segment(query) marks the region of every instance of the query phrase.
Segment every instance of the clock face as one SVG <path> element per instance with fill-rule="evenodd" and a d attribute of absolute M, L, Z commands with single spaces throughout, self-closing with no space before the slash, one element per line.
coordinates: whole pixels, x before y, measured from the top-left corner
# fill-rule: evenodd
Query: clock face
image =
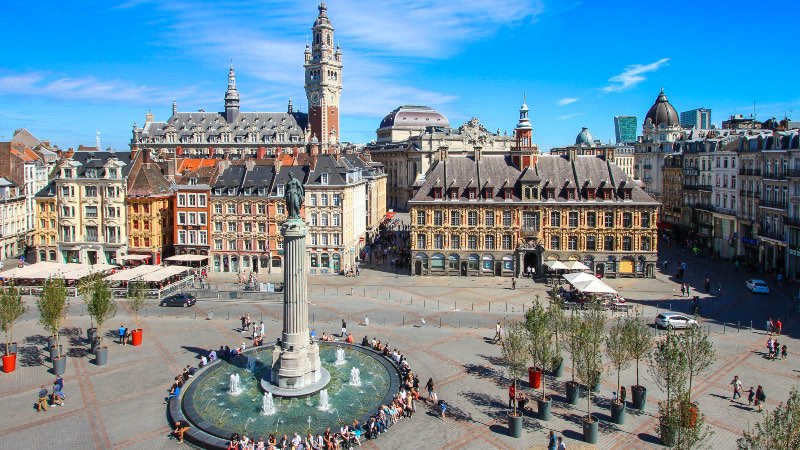
<path fill-rule="evenodd" d="M 319 94 L 317 93 L 312 93 L 310 100 L 313 105 L 319 105 Z"/>

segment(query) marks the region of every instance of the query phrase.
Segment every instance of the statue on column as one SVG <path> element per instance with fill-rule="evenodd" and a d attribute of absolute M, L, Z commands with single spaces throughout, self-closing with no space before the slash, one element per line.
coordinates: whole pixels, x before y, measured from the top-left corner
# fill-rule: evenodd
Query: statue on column
<path fill-rule="evenodd" d="M 285 199 L 288 219 L 300 219 L 300 213 L 301 207 L 304 201 L 304 189 L 300 180 L 296 179 L 290 171 L 289 176 L 289 180 L 286 185 L 285 190 Z"/>

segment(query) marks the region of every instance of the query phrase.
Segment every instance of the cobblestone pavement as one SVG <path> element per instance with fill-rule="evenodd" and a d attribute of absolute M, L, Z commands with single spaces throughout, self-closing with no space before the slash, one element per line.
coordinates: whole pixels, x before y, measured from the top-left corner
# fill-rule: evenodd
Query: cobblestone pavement
<path fill-rule="evenodd" d="M 500 347 L 489 343 L 495 321 L 517 319 L 538 295 L 544 300 L 547 288 L 523 278 L 512 291 L 509 279 L 487 278 L 408 277 L 379 266 L 362 270 L 361 277 L 310 276 L 312 329 L 338 333 L 340 319 L 345 318 L 358 340 L 365 335 L 385 340 L 405 354 L 422 380 L 434 376 L 440 396 L 449 402 L 454 414 L 443 422 L 422 404 L 421 410 L 412 420 L 403 420 L 377 440 L 364 444 L 364 448 L 408 448 L 412 445 L 430 448 L 510 449 L 545 448 L 547 433 L 552 430 L 565 437 L 570 449 L 596 448 L 581 442 L 580 417 L 586 413 L 586 399 L 573 406 L 564 403 L 564 382 L 570 379 L 569 360 L 563 378 L 547 382 L 554 396 L 553 419 L 544 423 L 530 414 L 525 418 L 523 439 L 508 438 L 505 424 L 507 380 L 499 361 Z M 0 375 L 0 396 L 5 414 L 0 415 L 0 448 L 17 448 L 20 441 L 30 448 L 46 448 L 57 442 L 66 448 L 177 448 L 179 444 L 169 438 L 163 399 L 172 379 L 184 365 L 197 363 L 200 351 L 241 343 L 237 318 L 248 311 L 254 320 L 265 320 L 268 335 L 280 333 L 281 305 L 273 299 L 260 300 L 202 299 L 193 309 L 148 307 L 141 322 L 145 338 L 142 347 L 119 347 L 111 337 L 119 325 L 133 326 L 133 321 L 124 307 L 106 327 L 110 363 L 99 368 L 87 352 L 84 330 L 90 325 L 81 303 L 71 305 L 63 341 L 69 355 L 65 378 L 66 405 L 38 413 L 34 407 L 39 385 L 52 386 L 51 365 L 44 354 L 45 334 L 38 322 L 32 299 L 27 317 L 14 330 L 20 346 L 17 372 Z M 784 401 L 799 375 L 797 315 L 792 313 L 790 298 L 798 286 L 775 287 L 772 296 L 753 296 L 743 286 L 750 273 L 735 273 L 730 263 L 704 260 L 676 251 L 665 252 L 671 268 L 683 260 L 690 266 L 686 279 L 699 291 L 707 273 L 712 279 L 713 295 L 702 293 L 703 325 L 713 338 L 718 357 L 708 373 L 695 383 L 694 395 L 715 432 L 707 444 L 712 448 L 735 448 L 735 439 L 761 416 L 742 403 L 730 401 L 730 379 L 738 374 L 746 387 L 762 384 L 768 394 L 767 409 Z M 625 425 L 611 424 L 607 401 L 616 386 L 616 376 L 609 366 L 592 410 L 602 420 L 598 449 L 659 447 L 655 431 L 657 402 L 664 397 L 654 386 L 643 364 L 641 383 L 649 388 L 647 408 L 636 415 L 629 409 Z M 672 279 L 661 274 L 655 280 L 625 279 L 607 281 L 633 302 L 641 305 L 650 319 L 662 309 L 686 311 L 689 306 Z M 782 317 L 786 334 L 779 339 L 789 347 L 788 361 L 771 361 L 764 358 L 765 335 L 764 322 L 769 315 Z M 636 381 L 633 367 L 622 372 L 622 383 L 628 387 Z M 210 282 L 236 282 L 225 275 L 214 275 Z M 369 315 L 369 326 L 362 325 Z M 520 388 L 528 391 L 527 381 Z M 204 320 L 212 312 L 213 320 Z"/>

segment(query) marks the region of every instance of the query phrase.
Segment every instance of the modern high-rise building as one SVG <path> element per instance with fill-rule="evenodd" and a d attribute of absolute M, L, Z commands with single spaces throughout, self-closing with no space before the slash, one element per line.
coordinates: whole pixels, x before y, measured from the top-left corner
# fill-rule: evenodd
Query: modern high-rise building
<path fill-rule="evenodd" d="M 637 127 L 637 120 L 636 116 L 615 116 L 614 119 L 616 143 L 631 143 L 636 141 Z"/>
<path fill-rule="evenodd" d="M 685 111 L 680 113 L 680 125 L 686 128 L 703 129 L 711 129 L 711 109 L 703 108 L 698 108 L 693 110 Z"/>

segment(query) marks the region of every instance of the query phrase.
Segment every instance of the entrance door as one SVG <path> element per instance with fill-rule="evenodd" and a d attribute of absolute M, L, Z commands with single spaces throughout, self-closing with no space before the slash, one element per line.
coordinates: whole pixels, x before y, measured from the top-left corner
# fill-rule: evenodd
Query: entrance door
<path fill-rule="evenodd" d="M 418 260 L 415 263 L 415 275 L 416 275 L 420 276 L 422 273 L 422 262 Z"/>
<path fill-rule="evenodd" d="M 94 265 L 97 264 L 97 252 L 95 251 L 87 251 L 87 255 L 88 261 L 90 265 Z"/>
<path fill-rule="evenodd" d="M 462 262 L 461 265 L 460 275 L 463 276 L 467 276 L 467 262 Z"/>
<path fill-rule="evenodd" d="M 541 255 L 536 252 L 530 251 L 525 253 L 523 264 L 523 275 L 527 276 L 530 272 L 529 271 L 531 266 L 535 271 L 533 276 L 535 277 L 540 267 L 541 263 Z"/>
<path fill-rule="evenodd" d="M 501 276 L 502 274 L 502 261 L 496 261 L 495 264 L 495 268 L 494 273 L 495 271 L 495 276 Z"/>
<path fill-rule="evenodd" d="M 601 278 L 604 277 L 605 273 L 605 264 L 603 263 L 597 263 L 595 266 L 596 272 L 595 270 L 596 275 L 600 276 Z"/>

